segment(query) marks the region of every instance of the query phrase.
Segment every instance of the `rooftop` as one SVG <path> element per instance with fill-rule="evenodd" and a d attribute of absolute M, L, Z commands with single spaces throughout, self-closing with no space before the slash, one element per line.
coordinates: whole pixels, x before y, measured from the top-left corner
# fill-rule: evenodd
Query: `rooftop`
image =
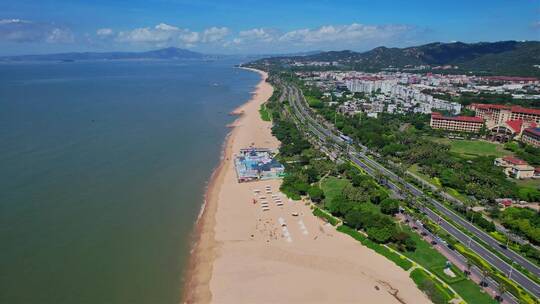
<path fill-rule="evenodd" d="M 432 118 L 448 120 L 456 121 L 469 122 L 482 123 L 484 122 L 483 118 L 478 117 L 464 116 L 444 116 L 440 113 L 438 112 L 434 112 L 431 114 Z"/>
<path fill-rule="evenodd" d="M 479 109 L 491 109 L 506 110 L 510 110 L 511 112 L 518 113 L 537 115 L 540 115 L 540 110 L 538 109 L 527 108 L 520 106 L 501 105 L 499 104 L 486 104 L 474 103 L 470 106 Z"/>
<path fill-rule="evenodd" d="M 249 148 L 247 149 L 241 149 L 239 154 L 235 156 L 235 164 L 238 180 L 240 182 L 262 179 L 270 179 L 282 177 L 285 168 L 275 159 L 272 150 L 261 148 Z"/>
<path fill-rule="evenodd" d="M 523 120 L 510 120 L 505 123 L 516 133 L 520 133 L 522 128 L 523 122 Z"/>
<path fill-rule="evenodd" d="M 528 163 L 521 159 L 510 156 L 507 156 L 503 157 L 503 160 L 513 165 L 528 165 Z"/>
<path fill-rule="evenodd" d="M 508 81 L 536 81 L 539 79 L 532 77 L 523 77 L 505 76 L 488 76 L 482 78 L 489 80 Z"/>
<path fill-rule="evenodd" d="M 512 112 L 518 113 L 531 114 L 536 115 L 540 115 L 540 111 L 539 109 L 535 109 L 527 108 L 519 106 L 512 106 L 511 109 Z"/>
<path fill-rule="evenodd" d="M 532 127 L 530 128 L 525 129 L 525 132 L 528 132 L 538 136 L 540 136 L 540 128 L 537 127 L 535 128 Z"/>

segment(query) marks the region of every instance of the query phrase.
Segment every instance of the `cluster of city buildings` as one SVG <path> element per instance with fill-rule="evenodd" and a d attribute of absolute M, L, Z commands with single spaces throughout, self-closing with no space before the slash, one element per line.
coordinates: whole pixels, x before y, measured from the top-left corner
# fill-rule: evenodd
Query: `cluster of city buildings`
<path fill-rule="evenodd" d="M 397 77 L 393 75 L 381 78 L 371 76 L 346 79 L 345 84 L 349 91 L 354 93 L 359 92 L 371 95 L 375 92 L 377 96 L 383 96 L 388 98 L 380 98 L 370 99 L 373 103 L 378 101 L 401 105 L 407 111 L 426 114 L 431 113 L 432 109 L 437 109 L 447 111 L 456 114 L 460 113 L 462 106 L 458 103 L 448 101 L 436 98 L 431 95 L 422 92 L 423 86 L 418 86 L 413 84 L 409 84 L 409 78 Z"/>
<path fill-rule="evenodd" d="M 308 84 L 319 88 L 323 93 L 325 102 L 336 105 L 338 112 L 348 115 L 364 113 L 371 117 L 376 117 L 378 113 L 418 113 L 431 114 L 431 128 L 457 132 L 482 134 L 492 141 L 507 142 L 511 140 L 519 140 L 534 146 L 540 147 L 540 110 L 518 106 L 474 103 L 465 107 L 475 114 L 472 116 L 459 116 L 463 109 L 460 103 L 449 101 L 452 97 L 458 97 L 464 94 L 502 94 L 524 99 L 540 99 L 540 80 L 528 77 L 445 75 L 428 73 L 390 72 L 369 73 L 353 71 L 317 71 L 295 73 Z"/>
<path fill-rule="evenodd" d="M 479 93 L 492 94 L 505 94 L 510 95 L 514 98 L 527 99 L 540 99 L 540 81 L 535 78 L 517 77 L 484 77 L 464 75 L 444 75 L 428 73 L 421 74 L 409 72 L 389 72 L 369 73 L 353 71 L 312 71 L 308 72 L 296 72 L 296 75 L 303 79 L 307 84 L 318 87 L 326 97 L 326 101 L 331 103 L 338 99 L 345 97 L 346 101 L 341 100 L 338 106 L 341 113 L 352 115 L 362 112 L 372 116 L 382 112 L 395 113 L 420 113 L 429 114 L 433 111 L 441 111 L 453 115 L 459 114 L 462 109 L 461 104 L 449 100 L 453 97 L 458 97 L 463 94 Z M 476 132 L 479 128 L 474 124 L 471 132 Z M 311 62 L 317 66 L 321 62 Z"/>

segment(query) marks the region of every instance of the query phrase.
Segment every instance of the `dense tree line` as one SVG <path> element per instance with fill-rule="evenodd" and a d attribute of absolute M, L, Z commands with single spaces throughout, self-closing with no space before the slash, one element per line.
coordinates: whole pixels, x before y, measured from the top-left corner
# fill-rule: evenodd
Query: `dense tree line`
<path fill-rule="evenodd" d="M 351 181 L 351 185 L 346 186 L 340 195 L 335 196 L 332 200 L 326 201 L 324 203 L 325 208 L 335 216 L 343 218 L 346 225 L 359 230 L 361 229 L 365 231 L 370 239 L 378 243 L 394 243 L 399 250 L 415 250 L 415 243 L 410 237 L 410 235 L 398 229 L 393 217 L 399 210 L 399 201 L 388 197 L 388 193 L 384 190 L 370 177 L 361 173 L 358 169 L 348 164 L 343 164 L 338 167 L 338 172 L 344 177 Z"/>
<path fill-rule="evenodd" d="M 330 161 L 319 152 L 315 150 L 298 129 L 295 124 L 279 114 L 273 113 L 273 123 L 272 132 L 281 142 L 279 157 L 286 168 L 286 175 L 281 186 L 280 190 L 289 196 L 296 199 L 306 195 L 314 202 L 323 205 L 330 213 L 343 219 L 347 225 L 356 229 L 363 229 L 373 241 L 380 243 L 393 243 L 400 250 L 415 250 L 415 242 L 411 239 L 409 234 L 398 229 L 393 217 L 399 210 L 399 201 L 389 198 L 388 193 L 377 184 L 373 178 L 363 174 L 356 168 L 346 163 L 338 166 Z M 331 200 L 325 199 L 324 193 L 317 184 L 324 175 L 341 176 L 350 180 L 350 185 L 344 188 L 341 194 Z"/>
<path fill-rule="evenodd" d="M 318 151 L 314 149 L 297 128 L 295 124 L 276 115 L 272 129 L 272 134 L 281 141 L 280 151 L 278 157 L 285 166 L 286 170 L 286 175 L 283 180 L 280 190 L 289 196 L 298 199 L 304 195 L 309 195 L 314 202 L 320 202 L 324 197 L 324 193 L 316 184 L 322 176 L 335 171 L 335 165 L 322 154 Z"/>
<path fill-rule="evenodd" d="M 514 231 L 521 235 L 526 237 L 533 243 L 540 246 L 540 214 L 539 212 L 529 208 L 522 208 L 510 207 L 505 209 L 501 212 L 496 214 L 498 218 L 505 227 L 509 228 Z"/>
<path fill-rule="evenodd" d="M 540 149 L 533 146 L 521 143 L 515 142 L 510 142 L 505 145 L 505 149 L 509 150 L 513 152 L 520 158 L 526 161 L 530 164 L 534 166 L 540 166 Z"/>
<path fill-rule="evenodd" d="M 484 218 L 480 212 L 477 212 L 473 211 L 462 205 L 463 206 L 459 206 L 455 209 L 473 222 L 488 232 L 492 232 L 496 231 L 496 227 L 494 223 L 491 221 Z"/>
<path fill-rule="evenodd" d="M 493 201 L 497 198 L 504 197 L 519 197 L 519 191 L 515 184 L 508 180 L 500 168 L 493 166 L 493 157 L 478 157 L 473 161 L 465 159 L 454 153 L 450 152 L 450 146 L 436 142 L 426 135 L 434 135 L 434 131 L 428 127 L 429 119 L 427 115 L 417 114 L 392 114 L 382 113 L 376 118 L 370 118 L 361 113 L 353 117 L 338 115 L 336 119 L 334 109 L 327 107 L 319 111 L 324 117 L 331 121 L 336 120 L 336 126 L 345 134 L 360 142 L 381 154 L 382 156 L 407 166 L 417 164 L 422 172 L 431 177 L 437 177 L 443 186 L 453 188 L 460 192 L 481 200 Z"/>
<path fill-rule="evenodd" d="M 494 157 L 480 156 L 473 160 L 461 157 L 459 154 L 450 152 L 450 146 L 433 140 L 433 136 L 439 136 L 438 132 L 429 128 L 429 116 L 420 114 L 394 114 L 380 113 L 378 118 L 369 118 L 361 113 L 353 116 L 336 115 L 335 107 L 326 106 L 317 110 L 329 121 L 336 122 L 336 127 L 356 141 L 360 142 L 377 152 L 385 158 L 407 166 L 417 164 L 421 172 L 430 177 L 438 179 L 442 186 L 454 189 L 468 196 L 494 205 L 497 198 L 509 197 L 529 201 L 540 201 L 540 191 L 532 187 L 519 187 L 513 182 L 507 178 L 502 169 L 493 165 Z M 511 230 L 526 237 L 533 242 L 539 242 L 536 227 L 526 218 L 519 218 L 519 213 L 514 220 L 509 220 L 504 224 Z M 506 148 L 533 165 L 540 165 L 540 149 L 516 143 L 507 144 Z M 468 216 L 474 217 L 476 224 L 487 231 L 495 231 L 495 225 L 478 214 L 464 209 L 459 211 Z M 529 256 L 535 258 L 539 253 L 535 250 L 530 250 Z"/>

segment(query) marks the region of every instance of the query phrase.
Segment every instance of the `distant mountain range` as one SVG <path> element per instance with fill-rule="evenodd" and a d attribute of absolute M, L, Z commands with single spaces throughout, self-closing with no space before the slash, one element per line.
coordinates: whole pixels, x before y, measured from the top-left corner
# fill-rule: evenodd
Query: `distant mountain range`
<path fill-rule="evenodd" d="M 294 62 L 306 63 L 311 62 L 335 62 L 342 68 L 367 71 L 377 71 L 389 68 L 408 68 L 428 65 L 428 69 L 449 65 L 457 68 L 457 72 L 463 72 L 468 71 L 481 74 L 516 75 L 525 76 L 540 76 L 540 41 L 534 41 L 521 42 L 515 41 L 502 41 L 498 42 L 464 43 L 460 42 L 450 43 L 432 43 L 419 46 L 403 48 L 395 48 L 379 47 L 366 52 L 340 51 L 321 52 L 316 54 L 305 56 L 285 56 L 262 59 L 251 64 L 259 64 L 264 63 L 274 65 L 287 66 Z"/>
<path fill-rule="evenodd" d="M 76 52 L 39 55 L 25 55 L 0 57 L 0 61 L 72 61 L 95 60 L 114 60 L 137 59 L 202 59 L 215 57 L 188 50 L 172 47 L 150 51 L 142 52 Z"/>
<path fill-rule="evenodd" d="M 323 51 L 319 50 L 315 50 L 313 51 L 296 52 L 292 53 L 286 53 L 274 55 L 262 55 L 265 57 L 277 57 L 275 56 L 284 57 L 303 56 L 311 56 L 323 53 Z"/>
<path fill-rule="evenodd" d="M 290 67 L 295 63 L 331 62 L 337 64 L 328 67 L 311 65 L 299 68 L 308 69 L 350 69 L 362 71 L 379 71 L 385 69 L 412 69 L 421 67 L 428 71 L 442 71 L 446 73 L 460 73 L 471 72 L 476 74 L 493 75 L 508 75 L 540 77 L 540 41 L 519 42 L 515 41 L 464 43 L 460 42 L 450 43 L 432 43 L 419 46 L 403 48 L 395 48 L 379 47 L 366 52 L 357 52 L 348 50 L 323 52 L 317 51 L 273 56 L 269 55 L 264 58 L 257 56 L 247 56 L 257 60 L 248 63 L 252 66 L 262 68 L 270 66 L 279 68 Z M 64 61 L 146 59 L 213 59 L 226 56 L 208 55 L 180 48 L 172 47 L 144 52 L 77 52 L 41 55 L 24 55 L 0 57 L 0 61 Z M 447 66 L 445 70 L 440 70 L 442 66 Z"/>
<path fill-rule="evenodd" d="M 5 61 L 73 61 L 96 60 L 100 60 L 153 59 L 212 59 L 224 57 L 249 58 L 252 60 L 273 56 L 278 56 L 282 57 L 287 56 L 302 56 L 313 55 L 321 53 L 323 51 L 310 51 L 294 53 L 287 53 L 275 55 L 266 54 L 258 55 L 210 55 L 179 48 L 170 47 L 161 49 L 143 52 L 76 52 L 32 55 L 0 56 L 0 62 Z"/>

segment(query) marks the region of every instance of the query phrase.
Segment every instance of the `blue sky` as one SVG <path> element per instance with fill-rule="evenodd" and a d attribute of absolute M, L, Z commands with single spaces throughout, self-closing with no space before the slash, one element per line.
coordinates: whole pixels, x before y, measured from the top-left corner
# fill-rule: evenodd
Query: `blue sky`
<path fill-rule="evenodd" d="M 361 51 L 382 45 L 402 47 L 437 41 L 447 42 L 454 41 L 540 40 L 540 0 L 488 0 L 421 1 L 417 0 L 387 1 L 340 0 L 330 1 L 254 1 L 250 0 L 230 1 L 204 0 L 198 1 L 176 0 L 69 1 L 65 0 L 1 0 L 0 5 L 0 55 L 73 51 L 144 50 L 173 46 L 209 53 L 274 53 L 316 50 L 332 50 L 349 49 Z"/>

